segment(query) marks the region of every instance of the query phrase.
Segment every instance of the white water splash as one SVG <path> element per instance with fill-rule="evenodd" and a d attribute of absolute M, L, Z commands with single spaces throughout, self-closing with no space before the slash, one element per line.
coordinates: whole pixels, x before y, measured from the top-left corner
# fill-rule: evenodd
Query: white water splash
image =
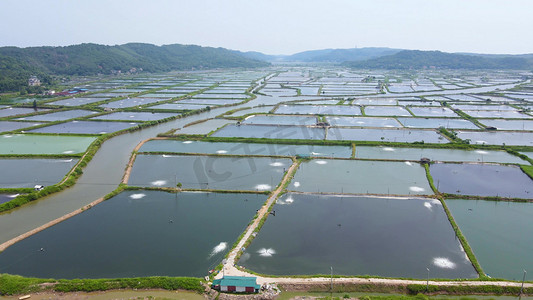
<path fill-rule="evenodd" d="M 415 186 L 411 186 L 410 188 L 409 186 L 409 190 L 413 192 L 424 192 L 425 190 L 424 188 Z"/>
<path fill-rule="evenodd" d="M 284 200 L 279 199 L 275 202 L 278 204 L 283 205 L 289 205 L 293 203 L 295 201 L 290 197 L 288 197 L 288 198 Z"/>
<path fill-rule="evenodd" d="M 384 151 L 391 152 L 392 152 L 396 150 L 393 148 L 388 147 L 384 147 L 382 150 Z"/>
<path fill-rule="evenodd" d="M 321 153 L 313 152 L 311 152 L 311 155 L 317 156 L 321 155 Z"/>
<path fill-rule="evenodd" d="M 13 135 L 3 135 L 4 138 L 9 138 L 13 137 Z"/>
<path fill-rule="evenodd" d="M 272 162 L 274 163 L 270 163 L 269 165 L 275 167 L 279 167 L 284 166 L 284 164 L 280 162 Z"/>
<path fill-rule="evenodd" d="M 64 151 L 63 154 L 71 154 L 75 152 L 71 150 L 66 150 L 68 151 Z"/>
<path fill-rule="evenodd" d="M 256 185 L 255 189 L 258 190 L 270 190 L 271 188 L 271 186 L 267 184 L 258 184 L 260 185 Z"/>
<path fill-rule="evenodd" d="M 447 258 L 439 257 L 433 259 L 433 264 L 438 267 L 448 269 L 455 269 L 456 265 L 456 264 L 451 261 Z"/>
<path fill-rule="evenodd" d="M 59 162 L 68 163 L 73 161 L 73 159 L 69 159 L 67 160 L 62 160 Z"/>
<path fill-rule="evenodd" d="M 173 155 L 169 155 L 163 154 L 162 157 L 164 158 L 168 158 L 173 157 Z"/>
<path fill-rule="evenodd" d="M 191 141 L 184 141 L 183 144 L 190 144 L 193 142 Z"/>
<path fill-rule="evenodd" d="M 300 186 L 300 182 L 295 182 L 293 183 L 294 187 L 299 187 Z"/>
<path fill-rule="evenodd" d="M 168 182 L 165 180 L 157 180 L 152 182 L 151 181 L 151 185 L 158 186 L 162 186 Z"/>
<path fill-rule="evenodd" d="M 322 165 L 328 164 L 327 163 L 327 161 L 322 160 L 318 160 L 314 162 L 317 164 Z"/>
<path fill-rule="evenodd" d="M 435 199 L 433 199 L 429 202 L 433 205 L 438 205 L 442 206 L 442 204 L 439 200 Z"/>
<path fill-rule="evenodd" d="M 133 199 L 140 199 L 146 196 L 146 194 L 142 193 L 137 193 L 139 194 L 134 194 L 130 195 L 130 198 Z"/>
<path fill-rule="evenodd" d="M 275 250 L 271 248 L 262 248 L 257 251 L 257 253 L 261 256 L 266 257 L 270 257 L 275 254 L 276 254 Z"/>
<path fill-rule="evenodd" d="M 102 131 L 97 134 L 106 134 L 108 132 L 104 131 Z"/>
<path fill-rule="evenodd" d="M 9 195 L 6 197 L 11 198 L 15 198 L 21 194 L 12 194 L 14 195 Z"/>
<path fill-rule="evenodd" d="M 429 202 L 424 202 L 424 206 L 430 210 L 432 210 L 432 204 Z"/>
<path fill-rule="evenodd" d="M 221 252 L 225 250 L 227 247 L 227 242 L 221 242 L 213 248 L 212 252 L 210 253 L 209 258 L 210 258 L 216 254 Z"/>
<path fill-rule="evenodd" d="M 479 154 L 485 155 L 490 153 L 489 152 L 481 150 L 476 150 L 475 152 Z"/>
<path fill-rule="evenodd" d="M 225 154 L 229 151 L 223 150 L 217 150 L 216 153 L 219 154 Z"/>
<path fill-rule="evenodd" d="M 413 164 L 411 162 L 407 161 L 405 161 L 405 164 L 409 166 L 412 166 Z"/>

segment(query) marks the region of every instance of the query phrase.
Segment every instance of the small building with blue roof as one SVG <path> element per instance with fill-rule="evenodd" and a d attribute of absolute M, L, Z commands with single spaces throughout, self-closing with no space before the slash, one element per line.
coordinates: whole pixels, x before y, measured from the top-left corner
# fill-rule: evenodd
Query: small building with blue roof
<path fill-rule="evenodd" d="M 259 292 L 260 286 L 256 281 L 256 277 L 232 276 L 225 276 L 222 278 L 213 280 L 212 288 L 218 290 L 222 292 L 236 292 L 255 293 Z"/>

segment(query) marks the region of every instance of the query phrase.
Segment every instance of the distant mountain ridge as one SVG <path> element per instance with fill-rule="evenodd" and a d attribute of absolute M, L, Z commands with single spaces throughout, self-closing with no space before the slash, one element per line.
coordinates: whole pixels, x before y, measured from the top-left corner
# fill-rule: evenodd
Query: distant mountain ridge
<path fill-rule="evenodd" d="M 258 52 L 242 52 L 236 51 L 242 55 L 249 58 L 271 62 L 320 62 L 341 63 L 347 61 L 359 61 L 394 54 L 403 50 L 400 49 L 384 48 L 374 47 L 370 47 L 366 48 L 336 49 L 331 49 L 311 50 L 297 53 L 290 55 L 269 55 Z"/>
<path fill-rule="evenodd" d="M 533 68 L 533 54 L 522 54 L 518 55 L 498 54 L 458 53 L 449 53 L 438 51 L 407 50 L 388 48 L 370 47 L 368 48 L 336 49 L 329 49 L 305 51 L 290 55 L 268 55 L 257 52 L 241 52 L 242 55 L 251 58 L 271 62 L 280 62 L 323 63 L 327 62 L 332 63 L 337 63 L 345 66 L 354 68 L 377 69 L 418 69 L 429 68 L 454 69 L 529 69 Z"/>
<path fill-rule="evenodd" d="M 404 50 L 395 54 L 379 57 L 364 61 L 347 61 L 342 65 L 354 68 L 375 69 L 418 69 L 429 68 L 452 69 L 509 69 L 524 70 L 533 68 L 533 55 L 528 54 L 522 55 L 494 55 L 464 54 L 448 53 L 437 51 Z"/>
<path fill-rule="evenodd" d="M 120 71 L 126 72 L 134 68 L 150 72 L 165 72 L 175 70 L 225 68 L 244 67 L 248 68 L 269 66 L 267 62 L 247 58 L 228 49 L 176 44 L 159 46 L 141 43 L 131 43 L 122 45 L 110 46 L 94 44 L 84 44 L 61 47 L 31 47 L 27 48 L 7 47 L 0 47 L 0 92 L 11 91 L 17 91 L 22 87 L 27 86 L 27 81 L 30 75 L 38 75 L 46 82 L 50 82 L 50 75 L 84 75 L 107 74 Z"/>

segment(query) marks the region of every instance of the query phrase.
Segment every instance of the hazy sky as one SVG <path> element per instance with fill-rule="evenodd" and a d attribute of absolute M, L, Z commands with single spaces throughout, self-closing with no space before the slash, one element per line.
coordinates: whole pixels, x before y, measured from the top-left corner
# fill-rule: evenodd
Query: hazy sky
<path fill-rule="evenodd" d="M 52 46 L 78 44 L 87 42 L 111 45 L 133 42 L 142 42 L 160 45 L 176 43 L 229 48 L 244 51 L 258 51 L 269 54 L 291 54 L 306 50 L 330 48 L 385 47 L 453 52 L 502 53 L 533 53 L 533 0 L 312 0 L 102 0 L 0 0 L 0 46 Z"/>

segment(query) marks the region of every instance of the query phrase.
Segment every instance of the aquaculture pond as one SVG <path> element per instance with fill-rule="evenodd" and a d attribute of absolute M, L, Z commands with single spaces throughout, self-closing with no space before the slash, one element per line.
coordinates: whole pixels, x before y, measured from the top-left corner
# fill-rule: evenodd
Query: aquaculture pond
<path fill-rule="evenodd" d="M 504 151 L 482 150 L 469 150 L 447 149 L 420 148 L 386 147 L 357 146 L 355 147 L 355 158 L 372 159 L 408 160 L 419 160 L 423 158 L 428 158 L 433 161 L 480 162 L 512 163 L 521 164 L 528 163 L 520 158 Z"/>
<path fill-rule="evenodd" d="M 97 113 L 93 111 L 83 110 L 69 110 L 67 111 L 62 111 L 45 114 L 38 115 L 34 116 L 20 118 L 17 120 L 40 121 L 60 121 L 77 118 L 86 116 Z"/>
<path fill-rule="evenodd" d="M 117 122 L 95 121 L 72 121 L 70 122 L 62 123 L 44 127 L 39 128 L 28 131 L 28 132 L 45 133 L 55 133 L 78 134 L 103 134 L 110 133 L 126 129 L 137 126 L 139 123 L 125 122 Z"/>
<path fill-rule="evenodd" d="M 228 124 L 234 124 L 237 122 L 225 119 L 210 119 L 205 121 L 198 123 L 193 124 L 186 127 L 184 127 L 174 133 L 177 134 L 201 134 L 206 135 L 212 131 L 222 127 Z"/>
<path fill-rule="evenodd" d="M 395 162 L 348 160 L 315 159 L 302 163 L 288 187 L 290 191 L 327 193 L 370 194 L 397 195 L 428 195 L 433 193 L 427 179 L 424 167 L 417 163 L 411 162 Z"/>
<path fill-rule="evenodd" d="M 437 128 L 442 127 L 456 129 L 480 129 L 471 122 L 463 119 L 439 118 L 398 118 L 398 121 L 406 127 L 411 128 Z"/>
<path fill-rule="evenodd" d="M 7 132 L 22 129 L 39 125 L 43 124 L 42 123 L 36 122 L 25 122 L 5 121 L 0 121 L 0 132 Z"/>
<path fill-rule="evenodd" d="M 281 159 L 258 157 L 236 157 L 202 156 L 164 155 L 137 155 L 128 184 L 132 186 L 151 187 L 175 187 L 179 183 L 186 189 L 244 190 L 255 191 L 264 191 L 273 190 L 281 180 L 285 171 L 293 162 L 289 159 Z"/>
<path fill-rule="evenodd" d="M 206 108 L 206 105 L 187 104 L 171 103 L 164 103 L 166 104 L 161 104 L 148 107 L 151 109 L 172 110 L 197 110 Z"/>
<path fill-rule="evenodd" d="M 355 106 L 324 105 L 281 105 L 274 111 L 278 114 L 311 114 L 318 115 L 316 114 L 329 115 L 361 115 L 361 111 L 359 107 Z"/>
<path fill-rule="evenodd" d="M 516 108 L 506 105 L 478 105 L 458 104 L 453 104 L 452 107 L 456 109 L 467 110 L 472 110 L 477 111 L 481 110 L 500 111 L 504 110 L 507 111 L 516 111 Z"/>
<path fill-rule="evenodd" d="M 45 103 L 48 105 L 71 106 L 79 106 L 88 104 L 107 100 L 112 99 L 110 98 L 97 98 L 85 97 L 81 97 L 79 98 L 72 98 L 61 100 Z"/>
<path fill-rule="evenodd" d="M 250 97 L 251 96 L 245 94 L 225 93 L 221 93 L 217 94 L 213 93 L 201 93 L 203 94 L 199 94 L 192 96 L 192 99 L 245 99 Z"/>
<path fill-rule="evenodd" d="M 513 132 L 491 131 L 478 132 L 472 131 L 457 131 L 457 137 L 464 140 L 469 139 L 471 143 L 475 144 L 506 145 L 518 145 L 533 146 L 533 132 Z"/>
<path fill-rule="evenodd" d="M 523 270 L 533 270 L 533 239 L 529 238 L 533 235 L 533 203 L 501 202 L 477 200 L 454 200 L 446 200 L 446 204 L 472 249 L 484 272 L 494 278 L 503 278 L 517 281 L 522 280 Z M 528 273 L 527 280 L 531 280 Z"/>
<path fill-rule="evenodd" d="M 295 102 L 296 104 L 305 105 L 336 105 L 341 101 L 339 100 L 329 100 L 325 99 L 327 100 L 315 100 L 301 101 Z"/>
<path fill-rule="evenodd" d="M 504 197 L 533 199 L 533 180 L 526 175 L 519 167 L 489 164 L 451 164 L 439 163 L 430 165 L 430 173 L 433 178 L 434 184 L 440 192 L 452 194 L 465 195 Z"/>
<path fill-rule="evenodd" d="M 498 129 L 499 130 L 514 130 L 533 131 L 533 121 L 523 120 L 504 120 L 486 119 L 482 119 L 484 120 L 479 120 L 483 125 L 494 127 Z"/>
<path fill-rule="evenodd" d="M 399 106 L 400 105 L 407 106 L 430 106 L 437 107 L 441 106 L 440 102 L 434 101 L 415 100 L 402 100 L 398 101 Z"/>
<path fill-rule="evenodd" d="M 187 153 L 218 154 L 243 155 L 280 156 L 293 156 L 297 155 L 308 156 L 332 157 L 347 158 L 351 157 L 352 151 L 351 147 L 347 146 L 332 146 L 310 145 L 275 144 L 247 143 L 206 142 L 196 141 L 160 140 L 152 140 L 145 143 L 139 150 L 141 152 L 164 152 Z"/>
<path fill-rule="evenodd" d="M 176 116 L 178 114 L 172 113 L 162 113 L 140 112 L 115 112 L 113 113 L 92 118 L 92 119 L 103 120 L 118 120 L 141 121 L 152 121 L 159 120 Z"/>
<path fill-rule="evenodd" d="M 398 106 L 366 106 L 364 109 L 366 115 L 373 116 L 413 116 L 404 107 Z"/>
<path fill-rule="evenodd" d="M 259 107 L 255 107 L 246 109 L 239 110 L 228 116 L 230 116 L 234 117 L 243 116 L 248 114 L 257 113 L 267 113 L 275 107 L 271 106 L 257 106 Z"/>
<path fill-rule="evenodd" d="M 450 142 L 435 131 L 431 130 L 409 129 L 368 129 L 346 128 L 328 128 L 327 140 L 343 140 L 366 141 L 404 142 L 411 143 L 415 142 L 434 143 L 446 143 Z"/>
<path fill-rule="evenodd" d="M 32 188 L 36 185 L 42 185 L 46 186 L 58 183 L 74 166 L 77 162 L 77 159 L 29 159 L 25 158 L 21 159 L 17 158 L 0 158 L 0 170 L 4 170 L 0 174 L 0 188 Z"/>
<path fill-rule="evenodd" d="M 354 105 L 385 105 L 396 106 L 398 105 L 398 101 L 395 99 L 356 99 L 352 101 L 353 106 Z"/>
<path fill-rule="evenodd" d="M 238 264 L 259 273 L 278 275 L 296 275 L 329 274 L 332 266 L 335 275 L 369 275 L 391 277 L 426 278 L 429 267 L 431 278 L 476 278 L 477 274 L 462 248 L 448 220 L 441 203 L 435 199 L 361 197 L 305 194 L 293 194 L 289 193 L 278 200 L 273 209 L 277 214 L 268 218 L 258 235 L 245 251 Z"/>
<path fill-rule="evenodd" d="M 16 134 L 12 135 L 0 135 L 0 154 L 73 154 L 85 152 L 90 144 L 97 138 L 95 137 L 65 136 L 39 135 Z"/>
<path fill-rule="evenodd" d="M 212 134 L 213 137 L 233 137 L 256 138 L 283 139 L 306 139 L 321 140 L 325 139 L 325 129 L 321 128 L 300 126 L 273 126 L 265 125 L 229 125 L 224 127 Z"/>
<path fill-rule="evenodd" d="M 475 118 L 517 118 L 522 119 L 529 118 L 533 118 L 533 117 L 519 112 L 517 111 L 493 111 L 482 110 L 478 111 L 463 111 L 467 114 Z"/>
<path fill-rule="evenodd" d="M 393 118 L 383 118 L 361 117 L 327 117 L 326 119 L 329 124 L 333 126 L 358 127 L 402 127 L 400 123 Z"/>
<path fill-rule="evenodd" d="M 429 117 L 459 117 L 455 112 L 450 109 L 446 107 L 410 107 L 411 112 L 416 116 Z"/>
<path fill-rule="evenodd" d="M 0 118 L 7 117 L 30 114 L 36 113 L 40 113 L 45 112 L 50 110 L 48 109 L 39 109 L 29 108 L 13 107 L 10 107 L 6 108 L 0 109 Z"/>
<path fill-rule="evenodd" d="M 139 191 L 126 191 L 84 212 L 13 245 L 0 254 L 0 268 L 5 273 L 44 278 L 105 278 L 159 276 L 190 276 L 201 277 L 218 264 L 261 206 L 266 200 L 266 195 L 248 194 L 190 193 L 184 192 L 177 194 L 155 191 L 137 190 Z"/>
<path fill-rule="evenodd" d="M 203 106 L 210 105 L 229 105 L 236 104 L 240 103 L 244 101 L 244 99 L 237 99 L 239 100 L 233 99 L 188 99 L 184 100 L 181 100 L 177 103 L 188 104 L 192 104 L 205 105 Z"/>
<path fill-rule="evenodd" d="M 317 121 L 317 117 L 295 116 L 273 115 L 256 115 L 252 116 L 249 116 L 241 123 L 246 124 L 252 124 L 275 125 L 293 125 L 297 126 L 299 125 L 303 126 L 316 125 Z"/>
<path fill-rule="evenodd" d="M 132 98 L 128 99 L 124 99 L 111 102 L 101 105 L 99 107 L 116 109 L 119 108 L 125 108 L 144 105 L 152 103 L 154 103 L 162 101 L 169 100 L 170 98 L 165 99 L 161 98 Z"/>

